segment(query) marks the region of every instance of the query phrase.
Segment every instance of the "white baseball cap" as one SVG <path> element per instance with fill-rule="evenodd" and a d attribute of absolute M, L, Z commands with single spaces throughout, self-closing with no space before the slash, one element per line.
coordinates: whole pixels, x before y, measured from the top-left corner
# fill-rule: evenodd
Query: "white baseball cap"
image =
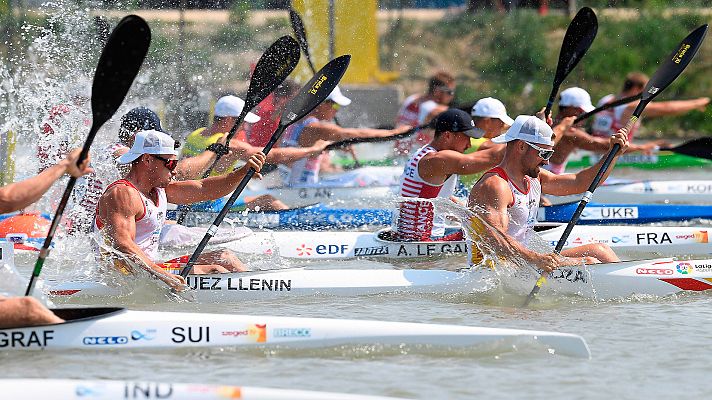
<path fill-rule="evenodd" d="M 129 151 L 117 159 L 119 164 L 129 164 L 144 154 L 165 155 L 178 155 L 176 148 L 174 139 L 165 133 L 154 130 L 147 130 L 136 133 L 133 144 Z"/>
<path fill-rule="evenodd" d="M 352 100 L 342 94 L 342 93 L 338 86 L 336 86 L 329 95 L 326 99 L 326 100 L 331 101 L 341 106 L 347 106 L 351 104 Z"/>
<path fill-rule="evenodd" d="M 507 114 L 505 106 L 501 101 L 491 97 L 487 97 L 477 101 L 471 111 L 471 116 L 476 117 L 480 117 L 495 118 L 499 119 L 507 125 L 511 126 L 513 124 L 514 120 L 510 117 Z"/>
<path fill-rule="evenodd" d="M 506 143 L 515 140 L 522 140 L 530 143 L 554 146 L 552 138 L 553 132 L 550 126 L 545 122 L 535 116 L 521 115 L 516 117 L 511 127 L 503 134 L 492 139 L 493 143 Z"/>
<path fill-rule="evenodd" d="M 573 87 L 565 90 L 560 93 L 560 97 L 559 106 L 570 107 L 576 107 L 580 108 L 585 112 L 589 112 L 596 108 L 592 104 L 590 96 L 588 92 L 581 88 L 577 87 Z"/>
<path fill-rule="evenodd" d="M 214 113 L 216 117 L 238 117 L 242 112 L 245 104 L 244 100 L 236 96 L 228 95 L 220 98 L 216 103 Z M 255 123 L 259 121 L 260 117 L 248 111 L 244 121 L 250 123 Z"/>

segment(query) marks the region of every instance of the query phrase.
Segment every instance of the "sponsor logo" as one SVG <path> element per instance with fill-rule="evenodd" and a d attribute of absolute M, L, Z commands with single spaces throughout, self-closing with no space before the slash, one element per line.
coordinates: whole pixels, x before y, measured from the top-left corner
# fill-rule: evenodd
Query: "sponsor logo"
<path fill-rule="evenodd" d="M 220 334 L 223 336 L 234 336 L 232 337 L 246 336 L 250 333 L 249 332 L 247 329 L 243 330 L 225 331 L 224 331 Z"/>
<path fill-rule="evenodd" d="M 83 344 L 88 346 L 97 345 L 123 345 L 128 343 L 129 341 L 128 337 L 124 336 L 96 336 L 92 337 L 83 337 Z"/>
<path fill-rule="evenodd" d="M 696 272 L 707 273 L 712 272 L 712 264 L 694 264 L 693 267 Z"/>
<path fill-rule="evenodd" d="M 266 334 L 267 330 L 266 324 L 253 324 L 248 327 L 248 337 L 258 343 L 265 343 L 267 340 Z"/>
<path fill-rule="evenodd" d="M 677 64 L 679 64 L 682 60 L 687 51 L 691 48 L 691 45 L 683 43 L 681 47 L 676 53 L 673 57 L 672 61 L 676 63 Z"/>
<path fill-rule="evenodd" d="M 155 339 L 156 329 L 149 329 L 144 332 L 142 332 L 138 330 L 132 330 L 130 335 L 132 340 L 136 341 L 143 340 L 150 341 Z"/>
<path fill-rule="evenodd" d="M 380 246 L 374 247 L 354 248 L 354 256 L 363 256 L 384 255 L 389 255 L 389 250 L 388 246 Z"/>
<path fill-rule="evenodd" d="M 697 243 L 708 243 L 708 231 L 697 231 L 692 233 L 676 235 L 675 238 L 679 240 L 688 241 L 692 240 Z"/>
<path fill-rule="evenodd" d="M 313 248 L 309 247 L 306 246 L 306 244 L 302 244 L 301 246 L 296 249 L 298 257 L 299 256 L 309 256 L 312 254 Z"/>
<path fill-rule="evenodd" d="M 211 290 L 220 291 L 224 290 L 231 291 L 271 291 L 275 292 L 280 291 L 291 291 L 292 283 L 292 279 L 272 279 L 220 277 L 214 276 L 193 276 L 189 275 L 186 279 L 189 287 L 194 290 Z"/>
<path fill-rule="evenodd" d="M 674 271 L 671 269 L 667 269 L 647 268 L 637 268 L 636 270 L 636 274 L 643 275 L 673 275 Z"/>
<path fill-rule="evenodd" d="M 692 265 L 690 263 L 684 262 L 680 262 L 676 267 L 677 271 L 682 274 L 688 274 L 692 273 L 693 269 Z"/>
<path fill-rule="evenodd" d="M 311 328 L 275 328 L 272 332 L 273 337 L 311 337 Z"/>
<path fill-rule="evenodd" d="M 85 384 L 81 384 L 75 387 L 75 395 L 78 397 L 98 397 L 104 395 L 104 388 L 96 386 L 88 386 Z"/>
<path fill-rule="evenodd" d="M 0 331 L 0 348 L 5 348 L 9 347 L 16 348 L 45 347 L 53 338 L 54 330 L 48 330 L 34 331 L 35 330 L 27 332 L 19 331 Z"/>

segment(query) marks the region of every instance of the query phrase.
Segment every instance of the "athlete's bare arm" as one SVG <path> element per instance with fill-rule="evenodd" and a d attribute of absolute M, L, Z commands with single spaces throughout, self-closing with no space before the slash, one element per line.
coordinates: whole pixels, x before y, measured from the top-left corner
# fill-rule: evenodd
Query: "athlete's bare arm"
<path fill-rule="evenodd" d="M 679 115 L 695 110 L 704 112 L 707 105 L 710 101 L 710 97 L 695 98 L 697 99 L 650 102 L 645 109 L 645 116 L 650 117 L 670 116 Z M 622 120 L 628 120 L 632 115 L 639 102 L 635 102 L 628 105 L 622 115 Z"/>
<path fill-rule="evenodd" d="M 0 296 L 0 325 L 0 329 L 23 327 L 61 323 L 65 321 L 58 317 L 33 297 L 19 297 L 5 298 Z"/>
<path fill-rule="evenodd" d="M 260 171 L 265 161 L 265 157 L 263 153 L 259 152 L 250 157 L 244 166 L 227 174 L 198 180 L 194 180 L 171 182 L 165 188 L 168 201 L 175 204 L 189 204 L 202 201 L 213 200 L 231 193 L 245 176 L 250 168 L 254 168 L 258 173 L 254 175 L 259 179 L 261 178 Z"/>
<path fill-rule="evenodd" d="M 574 174 L 565 174 L 557 175 L 542 169 L 539 174 L 542 187 L 542 193 L 561 196 L 582 193 L 586 191 L 599 171 L 606 157 L 602 157 L 598 163 L 579 172 Z M 609 150 L 615 144 L 619 144 L 621 148 L 602 178 L 601 182 L 605 181 L 612 171 L 615 164 L 620 155 L 624 153 L 628 149 L 627 130 L 621 129 L 609 139 Z"/>
<path fill-rule="evenodd" d="M 468 154 L 464 154 L 451 150 L 442 150 L 425 156 L 419 163 L 418 172 L 421 177 L 430 183 L 437 184 L 442 184 L 451 174 L 467 175 L 485 171 L 497 165 L 501 160 L 504 154 L 504 147 L 497 147 L 479 151 Z"/>
<path fill-rule="evenodd" d="M 143 216 L 144 206 L 141 197 L 135 189 L 125 185 L 116 185 L 107 190 L 100 200 L 97 210 L 99 218 L 105 224 L 104 231 L 116 250 L 133 257 L 146 266 L 152 274 L 172 287 L 179 288 L 185 283 L 183 279 L 175 276 L 165 271 L 156 264 L 135 242 L 136 232 L 136 226 L 135 221 Z M 125 267 L 131 270 L 131 266 L 124 263 Z"/>
<path fill-rule="evenodd" d="M 305 127 L 299 138 L 299 146 L 308 147 L 313 145 L 320 139 L 330 141 L 339 141 L 354 138 L 387 137 L 406 132 L 412 128 L 407 125 L 400 126 L 391 130 L 366 128 L 344 128 L 332 123 L 319 121 L 311 124 Z"/>
<path fill-rule="evenodd" d="M 94 171 L 89 166 L 89 157 L 84 161 L 80 167 L 75 166 L 81 149 L 76 149 L 69 154 L 66 158 L 55 165 L 46 169 L 39 174 L 31 178 L 18 182 L 10 184 L 4 187 L 0 188 L 0 213 L 6 213 L 22 209 L 39 200 L 42 196 L 52 185 L 55 181 L 67 173 L 76 178 Z"/>

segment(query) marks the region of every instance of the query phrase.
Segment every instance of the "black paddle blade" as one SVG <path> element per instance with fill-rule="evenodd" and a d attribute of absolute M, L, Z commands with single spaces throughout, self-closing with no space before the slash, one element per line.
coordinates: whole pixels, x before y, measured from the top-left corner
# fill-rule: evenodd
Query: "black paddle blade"
<path fill-rule="evenodd" d="M 307 59 L 307 61 L 312 72 L 316 72 L 315 68 L 311 60 L 311 57 L 309 51 L 309 47 L 303 22 L 300 16 L 294 9 L 290 8 L 289 11 L 289 16 L 290 22 L 296 38 L 302 51 Z"/>
<path fill-rule="evenodd" d="M 300 54 L 299 45 L 294 39 L 289 36 L 282 36 L 269 47 L 263 54 L 256 65 L 253 73 L 245 100 L 244 112 L 251 110 L 277 88 L 295 68 L 299 60 Z"/>
<path fill-rule="evenodd" d="M 642 98 L 641 102 L 646 104 L 654 98 L 679 76 L 690 62 L 700 48 L 709 26 L 705 24 L 696 29 L 686 37 L 674 51 L 669 55 L 647 83 L 642 93 Z"/>
<path fill-rule="evenodd" d="M 301 88 L 299 92 L 287 105 L 281 116 L 280 125 L 287 126 L 304 117 L 328 97 L 331 92 L 337 85 L 348 67 L 351 57 L 350 55 L 342 55 L 332 60 L 314 75 L 308 83 Z"/>
<path fill-rule="evenodd" d="M 669 151 L 689 156 L 712 160 L 712 137 L 704 137 L 689 141 L 680 145 L 670 148 L 662 148 L 661 151 Z"/>
<path fill-rule="evenodd" d="M 143 19 L 135 15 L 130 15 L 123 18 L 109 36 L 98 63 L 93 81 L 91 102 L 93 118 L 93 128 L 97 129 L 110 119 L 122 103 L 140 69 L 149 47 L 151 39 L 151 32 L 149 27 Z"/>
<path fill-rule="evenodd" d="M 559 56 L 559 60 L 553 82 L 552 91 L 549 98 L 546 109 L 546 114 L 548 114 L 555 99 L 558 92 L 559 87 L 568 74 L 570 73 L 583 57 L 593 42 L 596 36 L 598 27 L 597 17 L 591 8 L 583 6 L 569 24 L 563 40 Z"/>
<path fill-rule="evenodd" d="M 576 15 L 569 25 L 562 44 L 554 82 L 560 85 L 563 80 L 575 67 L 585 54 L 593 42 L 596 36 L 598 27 L 597 17 L 591 8 L 583 7 Z"/>

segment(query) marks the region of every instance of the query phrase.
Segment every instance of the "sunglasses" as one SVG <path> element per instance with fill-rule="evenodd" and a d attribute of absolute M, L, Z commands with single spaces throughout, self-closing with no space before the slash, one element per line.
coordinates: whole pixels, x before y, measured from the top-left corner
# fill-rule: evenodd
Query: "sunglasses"
<path fill-rule="evenodd" d="M 455 92 L 455 90 L 447 87 L 440 87 L 436 90 L 438 90 L 448 95 L 454 96 Z"/>
<path fill-rule="evenodd" d="M 167 159 L 163 157 L 156 155 L 151 154 L 151 156 L 162 161 L 163 162 L 165 167 L 171 172 L 175 170 L 177 166 L 178 160 L 172 159 Z"/>
<path fill-rule="evenodd" d="M 531 143 L 524 141 L 527 144 L 531 147 L 538 151 L 538 156 L 544 160 L 548 160 L 552 157 L 554 153 L 554 149 L 548 149 L 542 148 Z"/>

